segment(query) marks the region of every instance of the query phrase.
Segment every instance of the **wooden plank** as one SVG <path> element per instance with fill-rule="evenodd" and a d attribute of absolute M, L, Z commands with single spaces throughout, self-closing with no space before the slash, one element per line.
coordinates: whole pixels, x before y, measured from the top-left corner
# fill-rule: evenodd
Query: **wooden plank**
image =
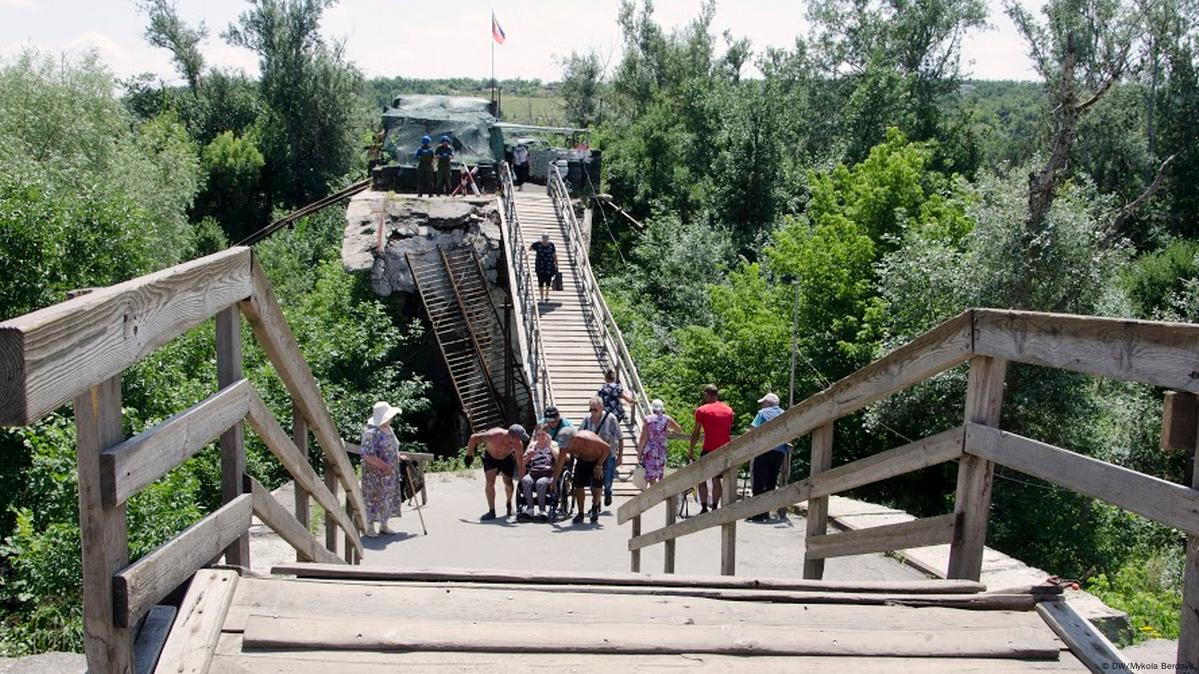
<path fill-rule="evenodd" d="M 724 522 L 721 526 L 721 575 L 730 576 L 735 575 L 736 561 L 736 529 L 737 519 Z M 737 491 L 738 467 L 733 466 L 723 473 L 722 508 L 726 508 L 733 504 Z"/>
<path fill-rule="evenodd" d="M 1144 383 L 1180 391 L 1199 392 L 1199 325 L 1058 314 L 982 309 L 975 311 L 975 352 L 979 355 L 1081 372 L 1094 375 Z"/>
<path fill-rule="evenodd" d="M 341 563 L 341 559 L 321 546 L 317 540 L 309 533 L 308 529 L 286 510 L 263 485 L 251 476 L 246 475 L 252 496 L 253 511 L 256 516 L 296 550 L 299 561 L 316 561 L 324 563 Z"/>
<path fill-rule="evenodd" d="M 328 508 L 322 504 L 325 511 L 324 521 L 325 535 L 325 548 L 336 555 L 338 548 L 337 539 L 337 525 Z M 323 481 L 326 487 L 333 496 L 335 505 L 338 501 L 339 484 L 335 471 L 326 457 L 323 461 Z"/>
<path fill-rule="evenodd" d="M 525 570 L 435 568 L 413 569 L 402 567 L 368 566 L 350 567 L 340 565 L 284 563 L 273 566 L 272 573 L 313 579 L 408 582 L 530 583 L 548 585 L 645 586 L 660 587 L 704 587 L 726 589 L 758 589 L 841 592 L 874 592 L 904 594 L 947 594 L 981 592 L 986 587 L 974 581 L 921 580 L 909 581 L 812 581 L 787 578 L 755 578 L 682 574 L 580 573 L 562 573 Z"/>
<path fill-rule="evenodd" d="M 104 503 L 108 507 L 123 503 L 131 496 L 152 483 L 211 443 L 222 433 L 244 418 L 248 411 L 248 382 L 242 379 L 224 388 L 188 410 L 174 416 L 136 436 L 105 450 L 100 456 L 101 475 Z"/>
<path fill-rule="evenodd" d="M 138 633 L 134 643 L 135 674 L 149 674 L 154 671 L 176 616 L 177 610 L 174 606 L 166 605 L 155 605 L 149 612 Z"/>
<path fill-rule="evenodd" d="M 1199 444 L 1199 396 L 1189 393 L 1167 391 L 1164 398 L 1162 428 L 1160 439 L 1160 445 L 1163 450 L 1180 450 L 1190 452 Z"/>
<path fill-rule="evenodd" d="M 1032 629 L 999 627 L 959 630 L 899 629 L 873 633 L 870 640 L 860 640 L 861 630 L 742 625 L 657 625 L 651 630 L 636 624 L 607 624 L 601 631 L 590 625 L 507 622 L 476 622 L 456 624 L 399 618 L 374 620 L 369 631 L 356 623 L 310 618 L 250 615 L 242 638 L 245 649 L 292 649 L 412 651 L 457 651 L 500 653 L 609 653 L 634 654 L 713 653 L 736 655 L 842 655 L 900 657 L 982 657 L 1020 659 L 1057 657 L 1061 645 L 1050 634 Z M 512 639 L 513 634 L 539 634 L 539 639 Z"/>
<path fill-rule="evenodd" d="M 806 539 L 805 560 L 809 557 L 822 560 L 827 558 L 898 550 L 949 543 L 953 540 L 957 515 L 948 514 L 939 516 L 839 533 L 819 535 Z"/>
<path fill-rule="evenodd" d="M 250 253 L 248 248 L 234 248 L 106 288 L 0 323 L 0 426 L 28 426 L 70 399 L 86 394 L 91 387 L 118 374 L 170 340 L 210 318 L 221 309 L 250 295 Z"/>
<path fill-rule="evenodd" d="M 991 659 L 969 658 L 909 658 L 794 656 L 762 656 L 750 657 L 706 654 L 702 658 L 686 653 L 667 655 L 609 655 L 605 654 L 390 652 L 305 650 L 273 651 L 244 650 L 241 633 L 223 633 L 213 663 L 214 670 L 231 674 L 261 674 L 265 672 L 293 674 L 328 674 L 333 669 L 339 674 L 375 674 L 379 672 L 457 672 L 461 674 L 491 674 L 504 671 L 533 672 L 686 672 L 690 674 L 759 674 L 763 672 L 798 672 L 828 674 L 848 672 L 886 672 L 890 674 L 992 674 L 1003 664 Z M 1031 672 L 1078 672 L 1084 669 L 1069 653 L 1060 653 L 1057 659 L 1020 661 L 1019 670 Z"/>
<path fill-rule="evenodd" d="M 629 571 L 636 573 L 641 573 L 641 550 L 629 550 Z M 635 538 L 641 535 L 641 514 L 633 518 L 633 530 L 632 537 Z"/>
<path fill-rule="evenodd" d="M 629 622 L 645 624 L 715 624 L 855 626 L 864 631 L 909 626 L 999 626 L 1023 623 L 1044 628 L 1041 619 L 1032 613 L 1037 602 L 1054 596 L 1023 592 L 923 595 L 884 593 L 808 592 L 687 587 L 440 583 L 384 583 L 245 578 L 225 621 L 224 631 L 242 631 L 250 614 L 259 613 L 293 617 L 344 618 L 351 621 L 368 621 L 377 616 L 389 617 L 418 615 L 423 619 L 452 623 L 475 621 L 499 604 L 517 607 L 522 621 L 586 624 Z M 924 608 L 920 612 L 903 610 L 896 607 Z"/>
<path fill-rule="evenodd" d="M 792 407 L 773 420 L 735 439 L 724 447 L 676 471 L 621 506 L 618 511 L 618 524 L 662 501 L 667 495 L 679 493 L 734 466 L 752 460 L 755 456 L 810 432 L 821 425 L 857 411 L 898 391 L 905 389 L 970 358 L 972 354 L 972 313 L 968 311 L 950 320 Z"/>
<path fill-rule="evenodd" d="M 353 505 L 351 514 L 362 532 L 366 529 L 366 512 L 356 475 L 342 446 L 340 437 L 317 384 L 276 299 L 270 284 L 256 260 L 251 260 L 252 296 L 239 304 L 256 336 L 291 395 L 295 404 L 300 408 Z"/>
<path fill-rule="evenodd" d="M 958 516 L 956 533 L 951 545 L 946 577 L 980 580 L 990 507 L 994 467 L 992 463 L 974 455 L 963 456 L 959 463 L 955 496 L 955 512 Z M 965 411 L 965 422 L 999 427 L 1007 362 L 992 358 L 980 357 L 972 361 L 968 378 Z"/>
<path fill-rule="evenodd" d="M 967 424 L 967 451 L 990 461 L 1067 488 L 1084 495 L 1104 501 L 1192 535 L 1199 535 L 1199 490 L 1180 485 L 1015 434 L 976 424 Z"/>
<path fill-rule="evenodd" d="M 326 511 L 326 520 L 331 519 L 346 532 L 347 537 L 355 548 L 361 549 L 362 544 L 358 532 L 353 526 L 346 511 L 340 507 L 335 497 L 321 481 L 308 462 L 307 456 L 302 454 L 279 424 L 270 410 L 257 392 L 251 389 L 249 393 L 249 412 L 248 419 L 255 432 L 294 479 L 298 488 L 304 489 L 316 499 Z"/>
<path fill-rule="evenodd" d="M 1176 662 L 1180 667 L 1185 666 L 1192 672 L 1199 671 L 1199 535 L 1191 534 L 1187 538 L 1183 577 L 1183 586 L 1179 641 Z M 1192 458 L 1191 487 L 1199 492 L 1199 441 L 1197 441 Z"/>
<path fill-rule="evenodd" d="M 113 576 L 113 622 L 122 627 L 133 625 L 153 605 L 161 600 L 208 562 L 218 556 L 251 525 L 252 495 L 244 494 L 220 508 Z"/>
<path fill-rule="evenodd" d="M 819 579 L 823 577 L 824 567 L 824 559 L 810 554 L 810 547 L 814 537 L 826 535 L 829 496 L 821 496 L 808 499 L 807 513 L 806 515 L 805 552 L 803 564 L 803 578 L 808 579 Z M 835 422 L 831 422 L 814 430 L 811 437 L 811 462 L 810 473 L 813 477 L 822 472 L 830 470 L 832 466 L 832 453 L 835 430 Z"/>
<path fill-rule="evenodd" d="M 293 403 L 292 412 L 292 440 L 301 455 L 307 458 L 308 454 L 308 437 L 307 424 L 303 417 L 301 410 Z M 310 506 L 308 492 L 293 482 L 294 502 L 294 508 L 295 518 L 307 533 L 309 527 L 309 514 Z M 296 549 L 297 561 L 302 561 L 300 550 Z M 314 559 L 310 555 L 308 559 Z"/>
<path fill-rule="evenodd" d="M 89 671 L 126 673 L 132 670 L 132 635 L 127 626 L 113 623 L 114 599 L 113 574 L 126 565 L 128 558 L 128 538 L 125 505 L 105 508 L 102 498 L 100 452 L 122 440 L 121 378 L 118 374 L 75 398 L 73 405 L 77 432 L 77 452 L 78 490 L 81 536 L 84 645 Z"/>
<path fill-rule="evenodd" d="M 672 574 L 675 572 L 677 548 L 676 539 L 672 538 L 665 541 L 664 548 L 664 565 L 663 572 L 667 574 Z M 663 502 L 666 509 L 665 523 L 664 528 L 668 528 L 676 522 L 678 510 L 678 496 L 673 496 Z"/>
<path fill-rule="evenodd" d="M 1112 671 L 1134 671 L 1128 661 L 1122 654 L 1103 634 L 1080 615 L 1063 599 L 1040 602 L 1036 608 L 1037 613 L 1080 661 L 1093 673 L 1102 674 Z"/>
<path fill-rule="evenodd" d="M 206 569 L 196 573 L 180 607 L 176 620 L 155 670 L 156 674 L 204 674 L 208 671 L 228 608 L 232 602 L 238 582 L 238 574 L 230 570 L 212 570 Z"/>
<path fill-rule="evenodd" d="M 960 427 L 915 442 L 843 465 L 780 488 L 738 502 L 725 508 L 697 515 L 667 527 L 649 532 L 629 541 L 629 549 L 644 547 L 689 534 L 732 520 L 739 519 L 814 498 L 838 493 L 941 463 L 960 457 L 964 431 Z"/>
<path fill-rule="evenodd" d="M 241 318 L 235 305 L 220 311 L 216 317 L 215 335 L 218 387 L 230 386 L 243 378 L 243 353 L 241 339 Z M 244 427 L 240 420 L 220 436 L 221 493 L 222 503 L 228 504 L 242 495 L 242 476 L 245 471 Z M 248 531 L 239 536 L 225 551 L 226 564 L 250 568 Z"/>

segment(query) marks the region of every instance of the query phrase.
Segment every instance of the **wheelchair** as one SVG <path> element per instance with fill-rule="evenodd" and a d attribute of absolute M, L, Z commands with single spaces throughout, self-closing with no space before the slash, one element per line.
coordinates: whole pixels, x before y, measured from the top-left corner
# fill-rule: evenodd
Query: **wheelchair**
<path fill-rule="evenodd" d="M 551 522 L 556 522 L 571 516 L 575 505 L 571 488 L 574 466 L 574 459 L 572 456 L 565 464 L 557 482 L 549 485 L 546 496 L 547 519 Z M 533 519 L 521 514 L 527 504 L 531 508 L 536 508 L 536 491 L 533 492 L 533 502 L 526 504 L 524 498 L 524 493 L 517 479 L 515 501 L 519 520 L 526 521 Z"/>

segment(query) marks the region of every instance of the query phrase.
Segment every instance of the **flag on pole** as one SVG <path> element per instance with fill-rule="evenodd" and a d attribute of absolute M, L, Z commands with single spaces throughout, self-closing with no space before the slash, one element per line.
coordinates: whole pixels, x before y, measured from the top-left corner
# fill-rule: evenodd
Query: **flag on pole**
<path fill-rule="evenodd" d="M 494 12 L 492 12 L 492 32 L 494 40 L 499 44 L 503 44 L 505 42 L 506 36 L 503 30 L 495 16 Z"/>

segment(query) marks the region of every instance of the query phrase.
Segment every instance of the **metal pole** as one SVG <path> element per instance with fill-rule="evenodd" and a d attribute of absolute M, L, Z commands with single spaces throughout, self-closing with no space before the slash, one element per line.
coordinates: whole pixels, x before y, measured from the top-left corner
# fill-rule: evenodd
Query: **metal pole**
<path fill-rule="evenodd" d="M 793 305 L 791 333 L 791 347 L 788 408 L 793 407 L 795 403 L 795 386 L 798 344 L 798 314 L 800 299 L 800 288 L 797 282 L 793 282 L 795 291 Z M 793 447 L 786 455 L 780 475 L 779 486 L 789 484 L 791 475 L 792 465 Z M 776 513 L 780 518 L 785 517 L 787 513 L 786 507 L 780 507 Z"/>

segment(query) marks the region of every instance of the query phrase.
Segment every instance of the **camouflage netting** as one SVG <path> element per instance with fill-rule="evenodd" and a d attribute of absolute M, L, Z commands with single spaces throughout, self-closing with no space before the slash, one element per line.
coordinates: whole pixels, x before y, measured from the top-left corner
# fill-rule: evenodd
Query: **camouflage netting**
<path fill-rule="evenodd" d="M 397 98 L 398 106 L 388 108 L 382 115 L 385 132 L 384 150 L 397 164 L 415 167 L 414 153 L 420 146 L 420 140 L 423 135 L 431 135 L 434 147 L 442 135 L 451 136 L 456 161 L 472 165 L 484 162 L 495 163 L 504 158 L 503 134 L 494 124 L 497 120 L 489 113 L 487 100 L 475 98 L 428 95 L 407 95 Z"/>

